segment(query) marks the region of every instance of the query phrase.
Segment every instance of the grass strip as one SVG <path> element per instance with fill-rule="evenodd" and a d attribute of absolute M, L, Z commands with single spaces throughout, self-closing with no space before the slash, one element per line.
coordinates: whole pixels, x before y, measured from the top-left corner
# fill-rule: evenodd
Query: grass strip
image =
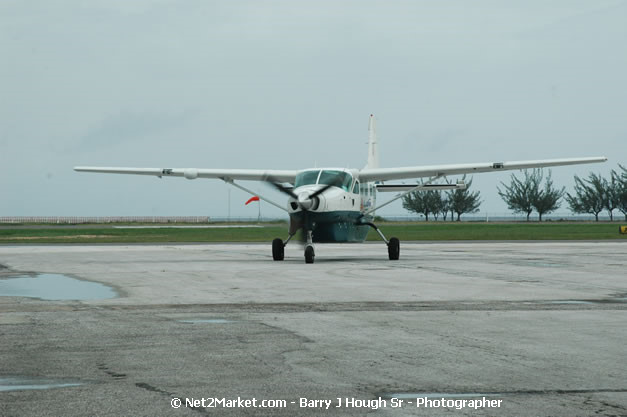
<path fill-rule="evenodd" d="M 75 228 L 66 226 L 54 226 L 38 228 L 30 228 L 0 229 L 0 244 L 77 243 L 148 243 L 203 242 L 271 242 L 275 237 L 287 238 L 287 225 L 269 225 L 261 228 L 189 228 L 173 229 L 169 228 L 123 229 L 96 226 Z M 620 235 L 618 223 L 452 223 L 438 222 L 422 223 L 383 223 L 378 226 L 388 238 L 393 236 L 405 241 L 477 240 L 586 240 L 627 239 L 627 235 Z M 367 240 L 377 241 L 381 238 L 371 230 Z"/>

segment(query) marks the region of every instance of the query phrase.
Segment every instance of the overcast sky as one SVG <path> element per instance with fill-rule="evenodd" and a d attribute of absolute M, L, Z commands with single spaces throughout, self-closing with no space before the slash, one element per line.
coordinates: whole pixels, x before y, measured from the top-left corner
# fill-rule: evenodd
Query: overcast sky
<path fill-rule="evenodd" d="M 572 190 L 574 173 L 586 177 L 591 170 L 606 175 L 619 164 L 627 165 L 627 2 L 614 0 L 567 1 L 252 1 L 160 0 L 0 1 L 0 159 L 0 215 L 228 215 L 227 187 L 222 181 L 75 173 L 73 165 L 160 167 L 299 169 L 315 166 L 364 167 L 367 154 L 367 122 L 371 112 L 377 117 L 381 167 L 593 156 L 607 155 L 608 163 L 552 169 L 555 183 Z M 500 181 L 508 181 L 510 173 L 476 175 L 472 188 L 481 191 L 484 212 L 508 212 L 495 189 Z M 256 216 L 258 208 L 244 205 L 249 196 L 236 189 L 231 189 L 231 216 Z M 259 183 L 246 183 L 283 203 L 284 197 Z M 405 214 L 399 202 L 383 210 L 381 214 Z M 263 214 L 281 216 L 281 212 L 264 203 Z"/>

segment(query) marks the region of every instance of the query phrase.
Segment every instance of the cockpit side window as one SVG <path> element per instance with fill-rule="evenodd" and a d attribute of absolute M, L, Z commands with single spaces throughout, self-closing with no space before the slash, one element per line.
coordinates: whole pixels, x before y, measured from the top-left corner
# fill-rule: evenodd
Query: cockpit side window
<path fill-rule="evenodd" d="M 305 185 L 311 185 L 316 184 L 320 170 L 312 170 L 310 171 L 306 171 L 298 173 L 295 179 L 294 186 L 296 188 Z"/>
<path fill-rule="evenodd" d="M 359 194 L 360 192 L 360 186 L 359 181 L 356 181 L 354 186 L 353 189 L 353 193 L 355 194 Z"/>

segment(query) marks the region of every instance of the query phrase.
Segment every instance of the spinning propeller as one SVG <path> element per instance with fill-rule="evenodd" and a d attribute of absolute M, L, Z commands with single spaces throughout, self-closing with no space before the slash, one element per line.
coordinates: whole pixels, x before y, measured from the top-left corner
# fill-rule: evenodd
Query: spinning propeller
<path fill-rule="evenodd" d="M 336 177 L 332 183 L 328 184 L 321 188 L 310 194 L 304 191 L 298 194 L 294 193 L 291 189 L 284 186 L 280 183 L 276 182 L 269 178 L 268 181 L 270 184 L 278 190 L 288 195 L 293 198 L 298 206 L 305 212 L 309 211 L 320 201 L 316 201 L 318 196 L 333 186 L 337 186 L 341 184 L 340 178 Z"/>
<path fill-rule="evenodd" d="M 319 201 L 318 197 L 332 187 L 341 185 L 342 179 L 340 175 L 336 175 L 329 184 L 326 184 L 321 188 L 312 193 L 310 193 L 303 191 L 297 194 L 291 189 L 284 186 L 271 177 L 267 177 L 266 181 L 275 188 L 281 192 L 293 198 L 298 206 L 303 212 L 303 228 L 305 233 L 310 226 L 308 222 L 308 213 L 319 205 Z"/>

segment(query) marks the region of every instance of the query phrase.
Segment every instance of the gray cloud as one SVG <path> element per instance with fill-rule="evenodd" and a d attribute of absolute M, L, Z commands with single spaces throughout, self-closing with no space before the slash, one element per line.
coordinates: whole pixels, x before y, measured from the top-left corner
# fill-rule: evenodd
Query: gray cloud
<path fill-rule="evenodd" d="M 172 131 L 190 121 L 192 115 L 189 113 L 167 114 L 121 112 L 120 113 L 108 115 L 98 124 L 88 129 L 87 132 L 78 139 L 78 147 L 84 151 L 96 151 L 106 148 L 116 147 L 131 142 L 146 141 L 150 142 L 153 137 L 160 135 L 167 134 Z"/>
<path fill-rule="evenodd" d="M 367 116 L 374 112 L 378 118 L 382 165 L 387 166 L 580 156 L 608 154 L 609 164 L 553 169 L 554 182 L 571 187 L 573 174 L 585 175 L 591 170 L 606 173 L 619 162 L 625 164 L 627 128 L 623 114 L 627 104 L 627 55 L 622 52 L 627 38 L 627 4 L 623 1 L 574 1 L 532 2 L 466 1 L 323 2 L 253 1 L 224 2 L 132 1 L 3 2 L 0 6 L 0 43 L 3 49 L 3 64 L 0 68 L 0 161 L 7 172 L 20 174 L 0 177 L 2 214 L 226 214 L 226 186 L 216 181 L 160 181 L 150 178 L 83 175 L 70 171 L 74 165 L 185 166 L 207 167 L 302 168 L 315 165 L 362 167 L 366 158 Z M 506 212 L 494 188 L 507 174 L 475 176 L 474 186 L 485 196 L 484 210 Z M 247 196 L 232 191 L 233 214 L 248 215 L 249 208 L 234 202 Z M 400 205 L 391 205 L 387 213 L 404 213 Z"/>

